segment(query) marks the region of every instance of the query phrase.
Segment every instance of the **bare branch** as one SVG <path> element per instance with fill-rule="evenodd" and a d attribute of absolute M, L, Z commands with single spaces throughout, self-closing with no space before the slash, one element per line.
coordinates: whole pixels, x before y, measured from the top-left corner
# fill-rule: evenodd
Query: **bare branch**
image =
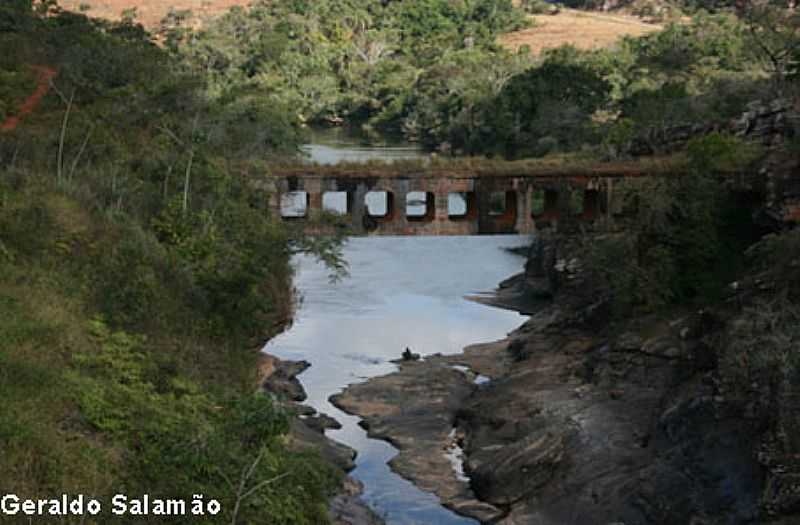
<path fill-rule="evenodd" d="M 62 178 L 63 164 L 63 159 L 64 143 L 68 125 L 69 118 L 75 94 L 75 90 L 73 89 L 71 96 L 68 102 L 64 117 L 62 121 L 62 126 L 59 141 L 59 145 L 57 163 L 57 180 L 60 184 Z"/>
<path fill-rule="evenodd" d="M 80 160 L 81 157 L 88 143 L 95 126 L 93 123 L 89 128 L 83 142 L 77 154 L 72 163 L 68 177 L 71 180 Z"/>

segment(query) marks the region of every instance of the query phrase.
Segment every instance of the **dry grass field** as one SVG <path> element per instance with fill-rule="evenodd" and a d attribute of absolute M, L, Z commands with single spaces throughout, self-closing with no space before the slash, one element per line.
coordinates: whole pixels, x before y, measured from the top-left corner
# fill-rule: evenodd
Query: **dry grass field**
<path fill-rule="evenodd" d="M 639 36 L 660 30 L 662 26 L 645 23 L 636 17 L 624 15 L 563 9 L 557 15 L 537 15 L 532 17 L 536 24 L 532 27 L 505 35 L 499 40 L 503 45 L 515 51 L 524 45 L 528 45 L 534 54 L 539 54 L 543 49 L 558 47 L 565 44 L 570 44 L 580 49 L 594 49 L 610 46 L 624 35 Z"/>
<path fill-rule="evenodd" d="M 195 17 L 195 21 L 201 21 L 205 18 L 215 16 L 235 6 L 244 6 L 250 3 L 250 0 L 62 0 L 58 3 L 66 9 L 78 11 L 82 5 L 90 7 L 86 14 L 96 17 L 110 19 L 119 19 L 123 11 L 135 7 L 137 11 L 137 21 L 149 28 L 155 28 L 172 7 L 176 10 L 191 10 Z"/>

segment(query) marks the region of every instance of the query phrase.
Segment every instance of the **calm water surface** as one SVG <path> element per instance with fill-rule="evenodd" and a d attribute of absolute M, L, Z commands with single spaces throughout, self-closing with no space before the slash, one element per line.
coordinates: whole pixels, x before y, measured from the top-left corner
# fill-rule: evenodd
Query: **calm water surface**
<path fill-rule="evenodd" d="M 400 160 L 425 159 L 430 157 L 417 145 L 406 141 L 396 140 L 389 141 L 379 146 L 363 144 L 362 138 L 342 128 L 312 129 L 311 143 L 305 145 L 301 147 L 308 161 L 324 165 L 330 165 L 345 162 L 365 162 L 373 160 L 378 160 L 389 162 Z"/>
<path fill-rule="evenodd" d="M 313 366 L 299 377 L 308 394 L 308 404 L 321 412 L 331 415 L 343 424 L 343 429 L 328 432 L 329 436 L 350 446 L 358 452 L 353 476 L 365 484 L 364 500 L 391 524 L 464 524 L 477 522 L 459 516 L 442 507 L 435 496 L 424 492 L 391 471 L 386 463 L 397 453 L 396 449 L 382 441 L 369 439 L 358 425 L 359 418 L 345 414 L 331 405 L 327 399 L 348 385 L 391 372 L 397 367 L 389 361 L 398 358 L 406 346 L 423 355 L 460 352 L 466 345 L 499 339 L 522 323 L 523 319 L 516 313 L 484 306 L 464 299 L 463 295 L 493 289 L 501 280 L 521 270 L 524 260 L 501 249 L 525 244 L 528 239 L 518 236 L 474 236 L 470 237 L 361 237 L 351 239 L 345 247 L 345 256 L 350 266 L 350 276 L 334 284 L 329 283 L 329 272 L 310 257 L 296 257 L 296 285 L 302 297 L 292 328 L 267 344 L 266 351 L 285 359 L 310 361 Z"/>

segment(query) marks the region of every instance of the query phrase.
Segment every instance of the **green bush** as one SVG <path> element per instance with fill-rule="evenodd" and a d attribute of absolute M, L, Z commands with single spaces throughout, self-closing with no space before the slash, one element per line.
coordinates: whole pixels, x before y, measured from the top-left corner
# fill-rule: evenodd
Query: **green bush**
<path fill-rule="evenodd" d="M 555 5 L 544 0 L 523 0 L 520 4 L 521 8 L 527 13 L 535 15 L 550 14 L 554 14 L 558 12 L 559 8 Z"/>
<path fill-rule="evenodd" d="M 542 64 L 511 78 L 494 100 L 486 104 L 484 108 L 486 122 L 482 129 L 481 141 L 485 149 L 489 144 L 507 157 L 539 156 L 549 152 L 555 148 L 537 149 L 536 143 L 545 137 L 560 150 L 574 150 L 584 143 L 592 141 L 593 128 L 591 119 L 594 112 L 605 105 L 610 94 L 611 86 L 592 65 L 584 61 L 575 49 L 565 47 L 548 53 Z"/>
<path fill-rule="evenodd" d="M 718 297 L 723 287 L 734 278 L 743 251 L 749 241 L 748 224 L 751 220 L 750 211 L 739 207 L 725 182 L 725 173 L 734 169 L 745 170 L 759 153 L 757 149 L 729 136 L 712 134 L 689 142 L 686 172 L 645 179 L 628 180 L 615 189 L 615 199 L 620 199 L 622 215 L 620 219 L 623 233 L 588 239 L 585 247 L 595 282 L 610 295 L 614 309 L 621 316 L 643 311 L 650 312 L 669 305 L 697 301 L 702 302 Z"/>
<path fill-rule="evenodd" d="M 221 501 L 224 514 L 214 522 L 229 523 L 236 513 L 237 522 L 258 523 L 320 523 L 326 521 L 325 499 L 337 480 L 331 469 L 312 456 L 291 456 L 283 447 L 281 438 L 289 429 L 287 416 L 275 407 L 265 394 L 242 395 L 219 401 L 208 394 L 197 384 L 173 370 L 157 367 L 145 350 L 146 342 L 143 338 L 120 332 L 113 332 L 99 319 L 91 322 L 91 332 L 98 345 L 97 351 L 75 355 L 74 393 L 82 415 L 93 428 L 127 443 L 130 451 L 124 476 L 132 490 L 164 495 L 204 494 Z"/>

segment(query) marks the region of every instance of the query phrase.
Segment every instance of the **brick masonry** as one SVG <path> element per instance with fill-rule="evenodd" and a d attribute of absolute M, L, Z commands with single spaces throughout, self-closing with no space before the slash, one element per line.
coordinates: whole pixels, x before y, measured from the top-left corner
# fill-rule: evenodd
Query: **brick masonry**
<path fill-rule="evenodd" d="M 613 177 L 510 177 L 448 176 L 413 177 L 393 176 L 338 177 L 309 174 L 270 177 L 263 183 L 270 196 L 270 211 L 281 217 L 281 204 L 284 194 L 300 192 L 306 196 L 306 216 L 301 218 L 291 217 L 283 220 L 307 221 L 311 229 L 316 228 L 313 221 L 307 220 L 322 212 L 323 196 L 326 192 L 346 192 L 348 204 L 346 223 L 358 234 L 394 235 L 461 235 L 510 233 L 527 234 L 535 232 L 537 223 L 544 221 L 555 226 L 567 219 L 590 221 L 608 211 Z M 368 214 L 365 198 L 369 192 L 387 192 L 387 213 L 381 217 Z M 425 192 L 427 205 L 425 216 L 409 217 L 406 213 L 407 195 L 412 192 Z M 451 217 L 447 197 L 452 193 L 466 194 L 467 214 Z M 493 210 L 491 201 L 493 194 L 500 194 L 505 201 L 504 211 Z M 535 199 L 539 204 L 538 208 L 533 207 Z"/>

